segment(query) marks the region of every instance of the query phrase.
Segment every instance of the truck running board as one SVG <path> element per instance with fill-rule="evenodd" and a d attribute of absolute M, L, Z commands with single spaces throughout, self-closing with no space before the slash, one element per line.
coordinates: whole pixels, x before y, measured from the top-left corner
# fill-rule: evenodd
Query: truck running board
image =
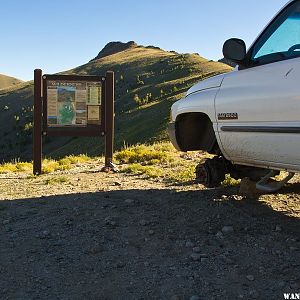
<path fill-rule="evenodd" d="M 272 170 L 258 182 L 256 184 L 256 188 L 261 191 L 271 193 L 276 192 L 282 188 L 295 174 L 296 173 L 289 172 L 288 174 L 283 180 L 279 181 L 274 181 L 274 180 L 270 182 L 269 181 L 270 178 L 275 176 L 279 173 L 276 172 L 278 171 Z"/>

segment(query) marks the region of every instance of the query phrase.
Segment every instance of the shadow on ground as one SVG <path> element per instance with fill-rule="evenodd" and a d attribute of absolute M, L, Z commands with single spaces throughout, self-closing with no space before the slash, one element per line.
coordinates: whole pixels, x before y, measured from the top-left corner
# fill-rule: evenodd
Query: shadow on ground
<path fill-rule="evenodd" d="M 177 192 L 171 189 L 153 190 L 125 190 L 106 192 L 75 194 L 9 201 L 1 201 L 0 206 L 1 241 L 0 250 L 0 283 L 1 299 L 172 299 L 188 299 L 193 295 L 198 295 L 203 299 L 234 299 L 238 297 L 264 299 L 281 299 L 284 292 L 299 290 L 299 220 L 276 211 L 259 201 L 247 200 L 221 199 L 219 190 L 193 191 Z M 224 226 L 233 226 L 223 232 Z"/>

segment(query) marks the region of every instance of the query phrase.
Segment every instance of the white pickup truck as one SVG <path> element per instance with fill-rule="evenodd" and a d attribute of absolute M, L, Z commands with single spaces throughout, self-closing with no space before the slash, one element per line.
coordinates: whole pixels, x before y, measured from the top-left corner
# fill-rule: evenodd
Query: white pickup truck
<path fill-rule="evenodd" d="M 248 177 L 257 182 L 257 188 L 266 191 L 276 191 L 292 178 L 295 173 L 300 171 L 300 0 L 294 0 L 287 3 L 266 27 L 247 51 L 244 41 L 239 39 L 228 39 L 223 46 L 223 53 L 225 58 L 239 64 L 232 72 L 216 76 L 198 83 L 188 90 L 184 98 L 174 103 L 171 110 L 172 121 L 168 129 L 171 141 L 176 148 L 181 151 L 203 150 L 216 155 L 213 159 L 207 160 L 196 168 L 196 177 L 204 184 L 209 187 L 218 186 L 224 179 L 226 173 L 230 173 L 234 178 Z M 281 181 L 275 182 L 269 179 L 278 174 L 281 169 L 290 173 Z"/>

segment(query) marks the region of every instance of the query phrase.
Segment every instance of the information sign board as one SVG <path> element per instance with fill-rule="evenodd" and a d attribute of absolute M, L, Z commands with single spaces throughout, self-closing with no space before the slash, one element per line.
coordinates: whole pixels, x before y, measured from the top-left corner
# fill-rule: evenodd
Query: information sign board
<path fill-rule="evenodd" d="M 34 85 L 34 125 L 33 144 L 34 174 L 41 174 L 42 140 L 41 135 L 64 136 L 105 136 L 105 167 L 109 169 L 112 165 L 114 130 L 114 73 L 110 71 L 104 76 L 98 76 L 90 75 L 86 76 L 76 75 L 42 75 L 42 70 L 35 70 Z"/>
<path fill-rule="evenodd" d="M 105 77 L 97 76 L 54 75 L 43 75 L 43 110 L 44 114 L 43 125 L 43 130 L 45 134 L 54 135 L 70 135 L 74 134 L 90 136 L 104 132 L 105 114 Z"/>

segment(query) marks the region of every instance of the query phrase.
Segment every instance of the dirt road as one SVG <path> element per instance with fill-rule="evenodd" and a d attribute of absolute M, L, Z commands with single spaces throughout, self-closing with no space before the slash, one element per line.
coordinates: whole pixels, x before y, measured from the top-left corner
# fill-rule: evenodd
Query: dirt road
<path fill-rule="evenodd" d="M 50 175 L 34 178 L 1 176 L 0 183 L 1 200 L 0 205 L 0 299 L 195 299 L 284 299 L 283 293 L 300 292 L 300 189 L 299 178 L 276 195 L 262 195 L 256 199 L 238 196 L 236 188 L 205 189 L 197 184 L 173 185 L 158 181 L 120 174 L 107 174 L 76 170 L 62 176 Z"/>

